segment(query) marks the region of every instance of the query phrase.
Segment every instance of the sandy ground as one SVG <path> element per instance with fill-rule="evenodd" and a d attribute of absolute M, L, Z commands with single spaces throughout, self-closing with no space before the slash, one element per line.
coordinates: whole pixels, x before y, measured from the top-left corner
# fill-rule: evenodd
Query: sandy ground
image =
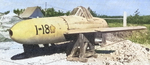
<path fill-rule="evenodd" d="M 98 62 L 96 58 L 92 58 L 88 59 L 88 62 L 86 63 L 84 63 L 76 61 L 67 61 L 66 58 L 66 53 L 56 53 L 47 55 L 43 55 L 35 57 L 27 58 L 28 59 L 15 60 L 11 60 L 11 57 L 15 55 L 23 52 L 23 48 L 22 45 L 12 41 L 13 42 L 0 42 L 0 65 L 61 65 L 59 64 L 64 65 L 100 65 L 104 64 L 102 62 Z"/>
<path fill-rule="evenodd" d="M 145 48 L 140 47 L 139 48 L 142 48 L 144 51 L 140 51 L 141 50 L 139 49 L 139 52 L 136 53 L 140 53 L 136 56 L 135 54 L 137 54 L 133 51 L 130 53 L 124 53 L 127 52 L 131 52 L 127 50 L 122 50 L 123 48 L 121 49 L 119 49 L 125 45 L 120 45 L 119 47 L 119 44 L 122 44 L 124 42 L 130 42 L 129 40 L 125 41 L 119 42 L 115 44 L 114 44 L 104 47 L 96 46 L 96 51 L 98 55 L 98 58 L 94 58 L 92 57 L 88 58 L 88 62 L 85 63 L 76 61 L 67 61 L 66 58 L 66 53 L 62 52 L 63 53 L 55 53 L 43 55 L 39 55 L 35 57 L 28 58 L 19 60 L 11 60 L 11 57 L 15 55 L 23 52 L 23 48 L 22 45 L 17 43 L 13 41 L 7 42 L 0 42 L 0 65 L 61 65 L 59 64 L 64 65 L 150 65 L 149 59 L 146 58 L 149 57 L 150 57 L 147 51 L 146 50 L 145 52 Z M 125 60 L 125 56 L 126 54 L 131 56 L 131 57 L 131 60 L 130 57 L 127 57 Z M 120 48 L 117 50 L 115 49 Z M 140 45 L 135 45 L 138 46 Z M 134 57 L 132 57 L 133 56 L 134 54 Z M 137 58 L 134 58 L 135 57 Z M 119 58 L 121 59 L 118 59 Z"/>
<path fill-rule="evenodd" d="M 75 65 L 73 64 L 83 64 L 79 62 L 73 63 L 75 62 L 66 61 L 66 55 L 65 53 L 61 53 L 57 54 L 56 52 L 56 54 L 41 56 L 31 58 L 19 60 L 11 60 L 11 57 L 19 53 L 22 53 L 23 51 L 22 45 L 15 42 L 1 42 L 0 45 L 0 65 L 59 65 L 57 64 L 61 65 L 59 64 L 65 65 L 69 63 L 69 65 L 71 64 Z"/>
<path fill-rule="evenodd" d="M 9 33 L 7 32 L 1 32 L 0 30 L 0 34 L 4 35 L 3 36 L 9 40 L 10 41 L 0 42 L 0 65 L 61 65 L 59 64 L 64 65 L 87 65 L 93 63 L 95 63 L 95 58 L 90 58 L 88 61 L 90 62 L 84 63 L 76 61 L 67 61 L 66 58 L 66 56 L 67 58 L 66 53 L 62 52 L 63 53 L 55 53 L 49 54 L 43 55 L 45 54 L 41 55 L 38 56 L 25 59 L 17 60 L 11 60 L 11 56 L 12 58 L 13 56 L 23 52 L 23 48 L 22 44 L 20 44 L 16 42 L 10 40 Z M 100 64 L 96 62 L 97 64 L 98 65 Z"/>

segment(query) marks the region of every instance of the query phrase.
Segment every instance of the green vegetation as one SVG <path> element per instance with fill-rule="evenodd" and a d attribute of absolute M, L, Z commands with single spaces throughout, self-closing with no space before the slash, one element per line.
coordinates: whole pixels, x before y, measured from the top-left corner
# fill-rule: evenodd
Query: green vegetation
<path fill-rule="evenodd" d="M 14 9 L 13 12 L 19 16 L 21 14 L 22 14 L 25 9 Z"/>
<path fill-rule="evenodd" d="M 65 14 L 64 12 L 59 10 L 57 11 L 53 8 L 49 8 L 45 10 L 43 9 L 41 9 L 43 14 L 44 14 L 45 17 L 49 17 L 58 16 L 69 15 L 70 13 L 70 11 L 67 11 Z"/>
<path fill-rule="evenodd" d="M 142 44 L 150 44 L 150 16 L 139 16 L 136 15 L 132 16 L 128 16 L 127 20 L 128 24 L 127 22 L 128 26 L 146 26 L 147 28 L 147 30 L 133 31 L 132 30 L 132 35 L 127 37 L 127 39 L 132 40 L 130 41 L 136 42 Z M 111 27 L 122 27 L 123 25 L 123 20 L 119 20 L 115 19 L 117 20 L 106 20 L 110 28 Z"/>
<path fill-rule="evenodd" d="M 10 13 L 10 11 L 7 11 L 3 13 L 0 12 L 0 15 L 6 15 Z"/>
<path fill-rule="evenodd" d="M 3 13 L 6 15 L 10 13 L 10 12 L 11 11 L 7 11 Z"/>
<path fill-rule="evenodd" d="M 123 25 L 123 20 L 121 19 L 116 19 L 110 20 L 112 19 L 106 19 L 107 23 L 108 23 L 109 27 L 122 27 Z"/>
<path fill-rule="evenodd" d="M 41 10 L 44 16 L 45 17 L 49 17 L 58 16 L 69 15 L 70 13 L 70 11 L 67 11 L 65 14 L 64 12 L 59 10 L 57 11 L 53 8 L 47 8 L 46 10 L 41 8 L 42 7 L 39 7 Z M 24 9 L 14 9 L 13 12 L 19 16 L 21 14 L 26 10 Z M 7 13 L 7 12 L 6 11 L 6 13 Z"/>
<path fill-rule="evenodd" d="M 146 26 L 147 28 L 147 30 L 144 30 L 132 31 L 132 33 L 128 33 L 128 34 L 131 35 L 126 38 L 132 41 L 135 42 L 142 44 L 147 44 L 145 45 L 150 44 L 150 15 L 144 16 L 139 16 L 139 12 L 140 13 L 138 10 L 138 8 L 134 13 L 134 15 L 131 15 L 127 17 L 127 26 Z M 108 23 L 109 27 L 122 27 L 123 25 L 123 20 L 121 19 L 106 19 L 107 23 Z M 123 18 L 123 16 L 111 16 L 103 15 L 99 15 L 96 17 L 105 18 Z M 125 36 L 126 34 L 127 33 L 124 34 Z"/>

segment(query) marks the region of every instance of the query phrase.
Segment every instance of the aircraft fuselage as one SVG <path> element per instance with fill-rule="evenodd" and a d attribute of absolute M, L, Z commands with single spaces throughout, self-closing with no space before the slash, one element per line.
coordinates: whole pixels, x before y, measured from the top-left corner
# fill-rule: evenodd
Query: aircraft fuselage
<path fill-rule="evenodd" d="M 104 19 L 92 17 L 94 18 L 92 20 L 88 20 L 85 18 L 77 16 L 62 16 L 60 17 L 53 17 L 41 18 L 37 18 L 26 20 L 22 20 L 24 21 L 19 22 L 12 27 L 9 32 L 10 36 L 13 40 L 22 44 L 41 44 L 56 43 L 66 41 L 66 39 L 64 35 L 65 32 L 69 30 L 79 29 L 83 29 L 98 28 L 107 27 L 107 23 Z"/>

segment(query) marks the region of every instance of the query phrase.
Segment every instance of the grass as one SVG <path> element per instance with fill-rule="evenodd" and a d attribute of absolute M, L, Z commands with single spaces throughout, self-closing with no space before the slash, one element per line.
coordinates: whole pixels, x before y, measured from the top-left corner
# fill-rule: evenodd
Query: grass
<path fill-rule="evenodd" d="M 150 24 L 136 24 L 128 23 L 128 26 L 145 26 L 148 28 L 146 30 L 142 30 L 132 31 L 132 35 L 127 37 L 127 39 L 131 40 L 133 42 L 139 43 L 143 45 L 144 46 L 148 46 L 150 49 Z M 120 21 L 117 20 L 116 22 L 111 22 L 108 20 L 106 20 L 110 28 L 111 27 L 122 27 L 123 25 L 122 20 L 118 20 Z"/>
<path fill-rule="evenodd" d="M 111 27 L 122 27 L 123 25 L 123 21 L 121 20 L 106 20 L 110 28 Z M 113 22 L 114 21 L 116 22 Z"/>
<path fill-rule="evenodd" d="M 132 37 L 130 37 L 129 39 L 134 42 L 140 43 L 140 44 L 150 44 L 150 24 L 141 24 L 142 26 L 146 26 L 147 28 L 146 30 L 136 31 L 133 32 L 134 34 L 132 35 Z M 132 25 L 136 25 L 137 26 L 137 24 L 132 24 Z M 131 24 L 130 24 L 131 25 Z"/>

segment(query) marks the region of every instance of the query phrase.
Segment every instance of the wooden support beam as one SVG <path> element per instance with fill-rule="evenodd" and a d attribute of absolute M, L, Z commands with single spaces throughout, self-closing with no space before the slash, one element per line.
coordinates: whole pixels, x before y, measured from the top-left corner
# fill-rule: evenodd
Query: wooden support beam
<path fill-rule="evenodd" d="M 90 56 L 96 57 L 97 57 L 97 56 L 95 52 L 94 45 L 94 40 L 95 36 L 94 38 L 94 33 L 85 33 L 87 34 L 83 33 L 85 34 L 80 33 L 79 35 L 78 33 L 78 37 L 76 41 L 74 42 L 74 46 L 70 54 L 67 58 L 67 60 L 72 61 L 78 61 L 83 62 L 87 62 L 87 57 L 92 57 Z"/>
<path fill-rule="evenodd" d="M 100 46 L 104 46 L 106 43 L 106 33 L 102 33 L 102 45 Z"/>

